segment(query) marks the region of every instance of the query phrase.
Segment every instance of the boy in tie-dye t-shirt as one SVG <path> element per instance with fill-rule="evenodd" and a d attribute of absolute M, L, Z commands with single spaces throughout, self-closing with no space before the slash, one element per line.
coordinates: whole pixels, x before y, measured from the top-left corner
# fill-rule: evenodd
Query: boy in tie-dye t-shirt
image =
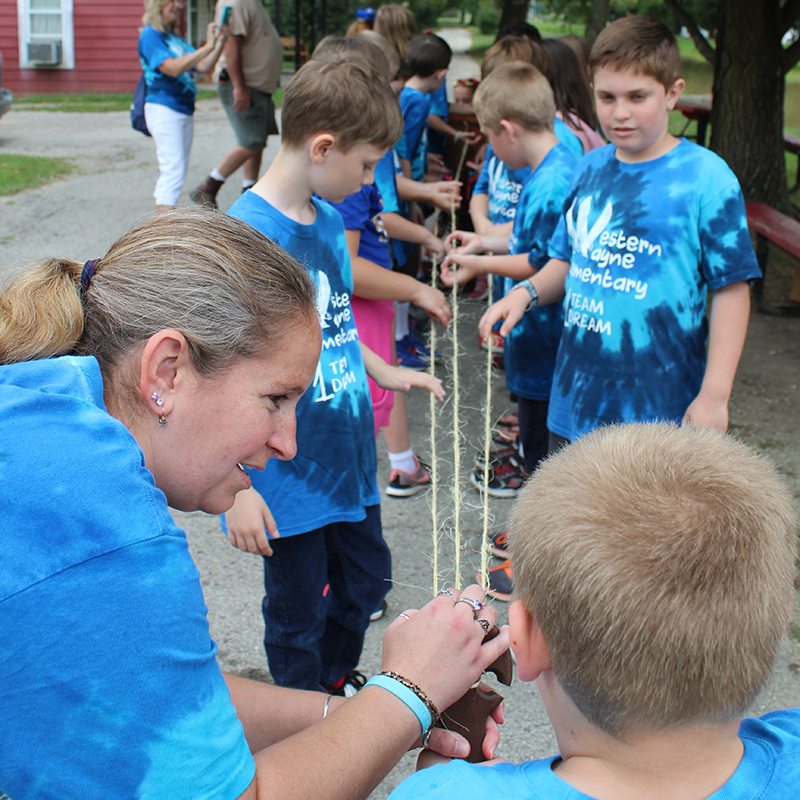
<path fill-rule="evenodd" d="M 481 323 L 482 332 L 504 317 L 501 334 L 506 335 L 530 304 L 564 301 L 564 328 L 557 358 L 548 419 L 552 447 L 576 438 L 598 426 L 614 422 L 666 420 L 727 429 L 728 402 L 745 337 L 749 314 L 749 281 L 760 276 L 748 231 L 743 197 L 736 178 L 724 162 L 711 151 L 668 134 L 668 115 L 684 89 L 677 45 L 667 27 L 645 16 L 618 19 L 599 36 L 590 59 L 599 119 L 610 144 L 586 155 L 578 165 L 560 223 L 549 246 L 550 261 L 536 276 L 489 309 Z M 709 291 L 711 298 L 709 315 L 705 314 Z"/>

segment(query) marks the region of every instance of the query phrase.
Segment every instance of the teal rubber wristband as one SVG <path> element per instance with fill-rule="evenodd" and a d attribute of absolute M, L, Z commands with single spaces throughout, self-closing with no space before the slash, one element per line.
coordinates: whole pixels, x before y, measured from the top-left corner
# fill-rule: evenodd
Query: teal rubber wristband
<path fill-rule="evenodd" d="M 376 675 L 368 680 L 364 687 L 372 685 L 385 689 L 404 703 L 416 716 L 421 726 L 421 733 L 424 734 L 432 725 L 431 715 L 425 703 L 410 689 L 398 681 L 386 675 Z"/>

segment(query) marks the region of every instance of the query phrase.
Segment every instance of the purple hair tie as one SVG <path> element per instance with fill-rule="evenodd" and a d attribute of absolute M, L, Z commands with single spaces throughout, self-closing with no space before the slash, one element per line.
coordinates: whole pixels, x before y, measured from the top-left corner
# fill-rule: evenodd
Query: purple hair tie
<path fill-rule="evenodd" d="M 101 259 L 87 260 L 83 267 L 80 282 L 82 295 L 90 288 L 91 283 L 95 270 Z"/>

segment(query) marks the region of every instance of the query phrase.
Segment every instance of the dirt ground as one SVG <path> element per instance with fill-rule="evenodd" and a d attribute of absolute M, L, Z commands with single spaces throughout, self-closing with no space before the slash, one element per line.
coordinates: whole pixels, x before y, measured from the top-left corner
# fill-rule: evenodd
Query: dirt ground
<path fill-rule="evenodd" d="M 0 120 L 0 153 L 64 156 L 75 160 L 79 169 L 67 179 L 11 197 L 0 198 L 0 284 L 21 266 L 41 257 L 64 255 L 83 260 L 100 256 L 129 224 L 152 208 L 152 189 L 157 175 L 153 142 L 130 130 L 127 113 L 73 114 L 13 111 Z M 731 429 L 774 461 L 785 476 L 800 508 L 800 318 L 774 317 L 754 312 L 731 403 Z M 185 529 L 202 578 L 212 632 L 219 645 L 220 662 L 226 669 L 268 680 L 261 641 L 260 600 L 262 591 L 260 561 L 230 548 L 220 532 L 218 519 L 201 514 L 175 514 Z M 382 504 L 385 531 L 394 555 L 394 577 L 388 617 L 370 627 L 361 667 L 369 673 L 379 670 L 381 635 L 387 624 L 403 609 L 420 605 L 431 594 L 431 511 L 429 494 L 400 501 L 388 499 Z M 530 688 L 517 682 L 506 692 L 508 717 L 500 753 L 513 761 L 554 753 L 555 743 L 539 699 Z M 465 305 L 459 349 L 462 359 L 465 470 L 482 435 L 482 409 L 485 380 L 483 353 L 477 346 L 474 324 L 482 308 L 475 303 Z M 219 102 L 207 99 L 198 107 L 194 148 L 182 203 L 188 203 L 185 193 L 202 179 L 233 141 Z M 752 710 L 757 713 L 775 707 L 800 706 L 800 598 L 798 592 L 792 623 L 780 651 L 774 678 Z M 471 580 L 480 564 L 481 507 L 478 493 L 466 486 L 463 502 L 465 579 Z M 428 452 L 428 399 L 419 396 L 410 397 L 412 436 L 420 452 Z M 372 795 L 379 800 L 414 766 L 408 757 Z M 769 294 L 776 297 L 786 293 L 792 265 L 770 274 Z M 494 415 L 508 406 L 501 375 L 494 375 Z M 504 525 L 511 503 L 503 500 L 491 501 L 493 525 Z M 446 383 L 451 380 L 452 344 L 441 344 L 445 363 L 440 374 Z M 220 195 L 223 209 L 238 196 L 237 181 L 228 181 Z M 447 430 L 453 395 L 441 411 L 443 432 Z M 452 549 L 452 523 L 446 522 L 442 546 Z M 383 448 L 379 446 L 381 478 L 389 476 Z M 448 563 L 440 569 L 443 581 L 453 577 Z M 278 147 L 272 140 L 264 158 L 269 161 Z M 439 514 L 453 513 L 443 496 Z M 445 477 L 452 468 L 452 455 L 446 457 Z M 498 603 L 501 622 L 507 607 Z"/>

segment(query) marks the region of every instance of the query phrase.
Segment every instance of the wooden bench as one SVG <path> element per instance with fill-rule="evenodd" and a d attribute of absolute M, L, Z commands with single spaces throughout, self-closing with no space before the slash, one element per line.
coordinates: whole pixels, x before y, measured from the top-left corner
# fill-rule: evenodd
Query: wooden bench
<path fill-rule="evenodd" d="M 766 277 L 769 246 L 773 244 L 800 261 L 800 223 L 783 214 L 770 206 L 762 203 L 747 203 L 746 207 L 749 227 L 756 233 L 756 255 L 762 274 L 761 278 L 753 282 L 753 292 L 757 307 L 764 313 L 777 314 L 800 314 L 800 264 L 795 268 L 791 293 L 791 302 L 771 303 L 764 299 L 764 282 Z"/>
<path fill-rule="evenodd" d="M 299 41 L 299 63 L 297 62 L 298 50 L 298 43 L 296 37 L 280 37 L 281 44 L 283 49 L 283 60 L 294 62 L 297 70 L 309 60 L 308 48 L 305 43 Z"/>
<path fill-rule="evenodd" d="M 784 148 L 786 152 L 796 155 L 798 157 L 796 178 L 794 187 L 790 190 L 790 194 L 796 192 L 800 186 L 800 137 L 788 133 L 784 133 Z"/>

